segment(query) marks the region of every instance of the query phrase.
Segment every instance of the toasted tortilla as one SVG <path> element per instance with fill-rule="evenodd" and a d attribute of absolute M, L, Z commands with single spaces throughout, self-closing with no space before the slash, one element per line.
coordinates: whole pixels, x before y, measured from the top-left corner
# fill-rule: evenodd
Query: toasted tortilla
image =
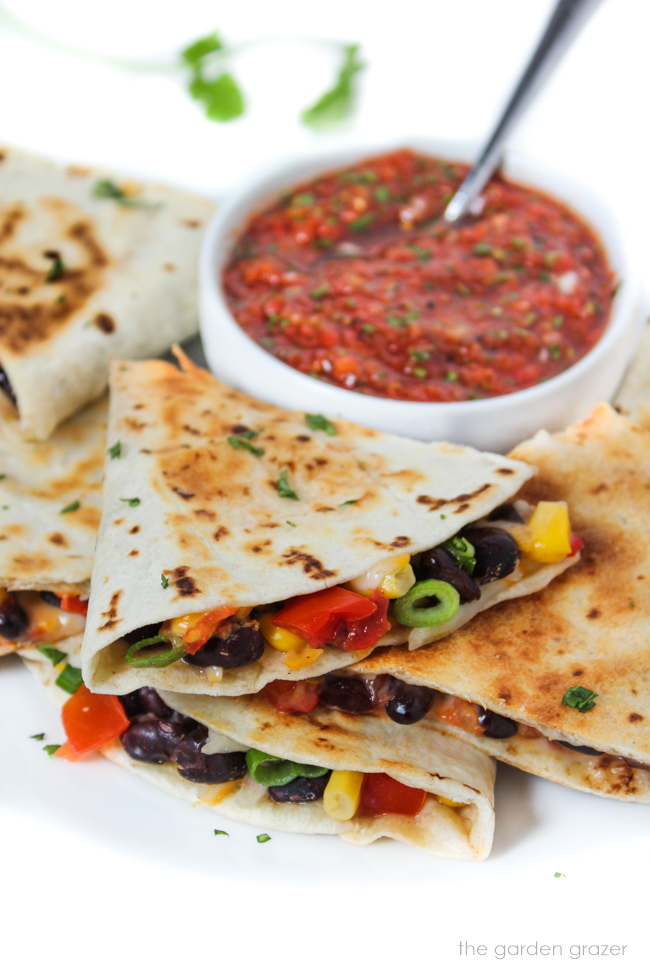
<path fill-rule="evenodd" d="M 8 407 L 0 408 L 0 586 L 11 590 L 52 591 L 88 597 L 95 544 L 101 515 L 101 490 L 106 447 L 107 399 L 95 403 L 61 426 L 45 444 L 25 443 L 20 433 L 18 420 Z M 11 641 L 0 637 L 0 656 L 33 641 L 27 636 L 25 640 Z M 41 607 L 50 617 L 57 614 L 53 608 Z M 43 629 L 42 642 L 48 642 L 47 630 Z M 83 617 L 79 617 L 79 633 L 83 627 Z"/>
<path fill-rule="evenodd" d="M 123 444 L 120 460 L 107 463 L 102 521 L 99 533 L 84 651 L 84 677 L 91 690 L 123 694 L 145 684 L 172 691 L 232 695 L 256 692 L 271 680 L 297 678 L 283 663 L 282 654 L 269 646 L 258 662 L 224 672 L 221 680 L 179 661 L 164 668 L 133 669 L 126 661 L 123 637 L 139 627 L 221 607 L 249 607 L 269 604 L 352 580 L 387 556 L 426 551 L 509 499 L 534 471 L 529 465 L 448 443 L 429 444 L 377 432 L 337 419 L 335 435 L 308 427 L 305 415 L 265 404 L 228 388 L 181 356 L 183 371 L 164 361 L 114 363 L 112 368 L 109 441 Z M 300 671 L 300 678 L 325 673 L 368 654 L 326 649 L 319 659 Z M 283 471 L 297 498 L 280 496 L 277 485 Z M 240 447 L 243 432 L 255 435 L 245 441 L 262 455 Z"/>
<path fill-rule="evenodd" d="M 382 649 L 352 670 L 366 674 L 390 673 L 410 683 L 425 685 L 468 700 L 538 730 L 544 738 L 492 739 L 467 733 L 449 724 L 450 732 L 508 763 L 576 789 L 622 799 L 650 802 L 650 772 L 621 762 L 619 756 L 650 765 L 650 669 L 648 665 L 650 610 L 650 434 L 602 403 L 583 421 L 554 436 L 542 432 L 512 451 L 514 457 L 536 465 L 540 473 L 521 490 L 525 499 L 560 498 L 568 500 L 573 526 L 584 542 L 581 561 L 544 590 L 485 613 L 446 640 L 407 655 L 394 648 Z M 561 703 L 566 689 L 579 685 L 597 693 L 594 706 L 584 713 Z M 588 756 L 549 742 L 546 738 L 593 749 L 601 754 Z"/>
<path fill-rule="evenodd" d="M 241 698 L 215 698 L 197 695 L 164 694 L 168 704 L 247 748 L 257 747 L 279 757 L 335 769 L 385 773 L 407 785 L 430 792 L 421 813 L 415 818 L 392 814 L 377 817 L 357 816 L 344 823 L 325 814 L 322 802 L 274 804 L 264 789 L 240 787 L 237 783 L 199 785 L 182 778 L 172 763 L 160 767 L 133 760 L 116 740 L 101 750 L 106 757 L 172 794 L 196 804 L 210 805 L 225 816 L 266 829 L 311 834 L 337 834 L 354 845 L 366 845 L 383 836 L 403 841 L 432 855 L 448 859 L 482 860 L 490 853 L 494 829 L 494 761 L 446 733 L 433 729 L 426 720 L 413 727 L 401 727 L 384 718 L 328 713 L 326 725 L 315 716 L 279 714 L 260 696 Z M 59 708 L 69 697 L 54 684 L 58 672 L 42 654 L 34 650 L 20 652 L 25 663 Z M 78 660 L 78 642 L 69 639 L 60 645 L 74 665 Z M 434 799 L 436 795 L 464 805 L 455 809 Z"/>
<path fill-rule="evenodd" d="M 16 399 L 23 437 L 44 440 L 62 420 L 106 390 L 109 357 L 115 354 L 134 358 L 158 354 L 197 330 L 197 261 L 202 229 L 214 210 L 212 202 L 165 186 L 136 184 L 119 176 L 110 183 L 127 194 L 120 199 L 98 198 L 94 188 L 110 174 L 79 167 L 64 167 L 14 149 L 0 148 L 0 365 L 8 377 Z"/>

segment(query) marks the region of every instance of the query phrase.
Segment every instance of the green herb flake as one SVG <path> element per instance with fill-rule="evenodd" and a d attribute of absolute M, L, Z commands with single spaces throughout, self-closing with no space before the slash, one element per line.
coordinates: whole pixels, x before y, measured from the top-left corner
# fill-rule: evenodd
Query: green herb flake
<path fill-rule="evenodd" d="M 357 504 L 360 499 L 356 498 L 358 499 L 350 499 L 343 502 L 338 506 L 341 506 L 352 505 Z"/>
<path fill-rule="evenodd" d="M 540 280 L 547 282 L 550 282 L 552 279 L 551 275 L 548 272 L 544 271 L 546 272 L 541 272 L 539 276 Z"/>
<path fill-rule="evenodd" d="M 299 500 L 298 496 L 288 483 L 287 477 L 288 473 L 287 469 L 283 469 L 277 482 L 277 492 L 280 497 Z"/>
<path fill-rule="evenodd" d="M 6 478 L 8 476 L 4 473 L 3 473 L 1 474 L 0 475 L 0 480 L 2 480 Z"/>
<path fill-rule="evenodd" d="M 136 507 L 141 503 L 140 498 L 136 497 L 131 498 L 120 498 L 119 500 L 129 505 L 129 507 Z"/>
<path fill-rule="evenodd" d="M 96 198 L 112 200 L 120 206 L 126 208 L 134 208 L 148 209 L 157 208 L 159 204 L 136 198 L 128 195 L 113 181 L 109 179 L 101 179 L 96 182 L 93 188 L 93 194 Z"/>
<path fill-rule="evenodd" d="M 329 285 L 325 284 L 311 290 L 309 293 L 309 296 L 314 299 L 319 299 L 325 297 L 329 292 Z"/>
<path fill-rule="evenodd" d="M 552 324 L 554 328 L 560 328 L 564 321 L 564 316 L 560 314 L 553 317 Z"/>
<path fill-rule="evenodd" d="M 373 325 L 369 324 L 365 324 L 361 326 L 361 331 L 368 334 L 372 334 L 375 332 L 375 328 Z"/>
<path fill-rule="evenodd" d="M 288 520 L 285 522 L 292 527 L 297 527 L 296 523 Z"/>
<path fill-rule="evenodd" d="M 56 679 L 55 684 L 67 693 L 71 695 L 75 693 L 83 684 L 82 674 L 80 669 L 69 664 L 66 664 L 63 670 Z"/>
<path fill-rule="evenodd" d="M 343 45 L 343 61 L 334 85 L 319 98 L 316 103 L 302 112 L 301 119 L 304 124 L 316 128 L 323 128 L 343 121 L 350 113 L 353 107 L 355 92 L 355 75 L 364 68 L 364 63 L 358 58 L 359 44 Z"/>
<path fill-rule="evenodd" d="M 291 205 L 296 206 L 303 207 L 312 205 L 316 199 L 313 193 L 306 192 L 298 194 L 291 199 Z"/>
<path fill-rule="evenodd" d="M 558 344 L 554 343 L 549 346 L 549 352 L 553 360 L 558 360 L 561 356 L 561 350 Z"/>
<path fill-rule="evenodd" d="M 390 198 L 390 193 L 388 189 L 384 187 L 379 187 L 374 190 L 374 197 L 377 201 L 382 202 L 388 201 Z"/>
<path fill-rule="evenodd" d="M 566 877 L 566 875 L 560 872 L 557 872 L 557 870 L 554 874 L 554 878 Z"/>
<path fill-rule="evenodd" d="M 488 243 L 484 242 L 478 242 L 473 248 L 473 254 L 477 256 L 486 256 L 492 254 L 492 247 Z"/>
<path fill-rule="evenodd" d="M 598 695 L 597 693 L 579 685 L 575 685 L 567 689 L 564 694 L 562 700 L 562 704 L 569 707 L 577 709 L 580 713 L 584 713 L 592 709 L 595 705 L 595 699 Z"/>
<path fill-rule="evenodd" d="M 119 440 L 106 451 L 111 459 L 116 459 L 122 457 L 122 446 Z"/>
<path fill-rule="evenodd" d="M 58 512 L 62 515 L 74 512 L 80 508 L 81 504 L 79 500 L 77 500 L 72 502 Z"/>
<path fill-rule="evenodd" d="M 44 745 L 43 749 L 51 758 L 61 747 L 61 745 L 57 744 Z"/>
<path fill-rule="evenodd" d="M 635 601 L 633 600 L 629 600 L 629 607 L 631 608 L 635 608 Z"/>
<path fill-rule="evenodd" d="M 44 252 L 44 257 L 51 261 L 52 263 L 47 275 L 46 280 L 47 283 L 55 282 L 62 278 L 66 269 L 59 252 L 55 250 L 48 250 Z"/>
<path fill-rule="evenodd" d="M 163 574 L 161 574 L 161 585 L 163 589 L 167 589 L 169 586 L 169 579 Z"/>
<path fill-rule="evenodd" d="M 518 250 L 523 250 L 526 245 L 524 240 L 520 238 L 513 238 L 511 242 L 512 247 Z"/>
<path fill-rule="evenodd" d="M 446 381 L 453 382 L 458 380 L 458 372 L 451 370 L 446 373 L 444 378 Z"/>
<path fill-rule="evenodd" d="M 320 414 L 313 414 L 305 413 L 305 419 L 308 427 L 313 430 L 320 430 L 331 436 L 337 435 L 336 427 L 327 418 Z"/>
<path fill-rule="evenodd" d="M 224 836 L 229 837 L 229 833 L 223 830 L 218 829 L 214 829 L 213 833 L 214 833 L 215 836 L 219 835 L 223 835 Z"/>
<path fill-rule="evenodd" d="M 215 31 L 197 40 L 186 47 L 181 53 L 182 58 L 191 68 L 197 68 L 204 57 L 223 48 L 223 44 Z"/>
<path fill-rule="evenodd" d="M 270 841 L 271 837 L 267 833 L 263 833 L 257 835 L 256 839 L 258 843 L 265 843 Z"/>
<path fill-rule="evenodd" d="M 356 232 L 368 227 L 374 220 L 374 214 L 366 213 L 351 222 L 347 225 L 349 229 Z"/>
<path fill-rule="evenodd" d="M 410 353 L 411 357 L 416 361 L 427 361 L 430 359 L 430 355 L 429 351 L 416 349 Z"/>
<path fill-rule="evenodd" d="M 206 79 L 197 71 L 189 86 L 189 94 L 203 105 L 207 118 L 213 121 L 224 122 L 230 121 L 243 115 L 245 110 L 245 103 L 243 94 L 235 78 L 230 73 L 224 73 L 214 79 Z"/>
<path fill-rule="evenodd" d="M 36 650 L 42 654 L 55 666 L 65 659 L 66 659 L 67 654 L 58 649 L 56 646 L 50 645 L 37 645 Z"/>
<path fill-rule="evenodd" d="M 427 370 L 421 367 L 417 367 L 412 370 L 414 376 L 420 379 L 425 379 L 428 375 Z"/>
<path fill-rule="evenodd" d="M 230 436 L 227 438 L 228 442 L 233 449 L 243 449 L 257 457 L 263 456 L 265 452 L 264 448 L 254 446 L 250 441 L 258 435 L 259 431 L 247 431 L 243 434 L 238 436 Z"/>
<path fill-rule="evenodd" d="M 33 735 L 29 736 L 30 738 L 38 741 L 42 741 L 45 737 L 45 733 L 38 733 Z"/>

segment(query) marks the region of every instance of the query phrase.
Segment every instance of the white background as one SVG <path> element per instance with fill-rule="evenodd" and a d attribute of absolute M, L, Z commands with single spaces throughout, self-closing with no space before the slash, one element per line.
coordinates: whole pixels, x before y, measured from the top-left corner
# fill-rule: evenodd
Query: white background
<path fill-rule="evenodd" d="M 503 768 L 499 777 L 495 851 L 484 865 L 432 861 L 388 842 L 358 851 L 333 839 L 275 836 L 265 846 L 255 843 L 255 831 L 182 806 L 98 760 L 73 766 L 49 760 L 29 735 L 46 730 L 49 741 L 60 741 L 59 721 L 15 661 L 1 661 L 0 674 L 0 971 L 10 973 L 196 972 L 415 973 L 428 972 L 647 971 L 647 877 L 650 849 L 647 808 L 587 797 Z M 364 0 L 330 0 L 325 4 L 254 0 L 225 4 L 195 0 L 111 0 L 111 4 L 74 0 L 11 0 L 5 5 L 30 24 L 68 43 L 100 53 L 160 61 L 216 26 L 231 43 L 260 35 L 321 36 L 361 42 L 366 63 L 356 119 L 335 135 L 312 134 L 295 120 L 331 80 L 335 62 L 325 50 L 287 42 L 250 50 L 232 66 L 247 91 L 249 110 L 244 119 L 222 126 L 207 122 L 176 76 L 128 73 L 53 52 L 0 27 L 0 141 L 60 157 L 158 177 L 219 197 L 249 169 L 294 150 L 361 136 L 429 134 L 447 138 L 480 138 L 488 130 L 551 8 L 550 0 L 394 0 L 390 5 Z M 510 142 L 513 146 L 589 183 L 614 203 L 643 270 L 650 269 L 650 205 L 648 201 L 649 6 L 646 0 L 604 0 Z M 564 956 L 494 959 L 495 945 L 561 944 Z M 575 944 L 628 944 L 624 958 L 569 958 Z M 484 957 L 459 958 L 460 940 L 489 948 Z M 230 830 L 230 838 L 212 836 L 214 825 Z"/>

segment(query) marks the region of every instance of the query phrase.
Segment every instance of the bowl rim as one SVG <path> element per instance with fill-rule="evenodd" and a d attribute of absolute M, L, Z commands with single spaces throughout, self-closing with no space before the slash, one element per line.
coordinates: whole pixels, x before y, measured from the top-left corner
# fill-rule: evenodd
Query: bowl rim
<path fill-rule="evenodd" d="M 474 400 L 420 402 L 378 396 L 340 387 L 310 376 L 284 363 L 255 342 L 241 327 L 230 310 L 224 293 L 221 273 L 235 243 L 251 216 L 276 200 L 282 193 L 298 183 L 354 162 L 404 148 L 454 161 L 472 162 L 480 146 L 478 142 L 469 140 L 448 140 L 418 135 L 378 140 L 355 140 L 326 150 L 310 150 L 257 166 L 231 189 L 206 228 L 200 255 L 201 333 L 206 346 L 211 345 L 207 331 L 215 332 L 212 322 L 206 322 L 205 306 L 209 304 L 221 322 L 263 368 L 278 370 L 278 375 L 307 390 L 319 389 L 326 398 L 341 401 L 340 411 L 345 414 L 345 403 L 352 409 L 362 403 L 381 412 L 389 408 L 395 418 L 409 414 L 423 418 L 432 413 L 454 412 L 459 418 L 480 411 L 497 412 L 506 406 L 518 409 L 552 394 L 560 396 L 614 348 L 636 311 L 640 288 L 639 277 L 619 220 L 608 198 L 579 182 L 577 177 L 512 149 L 505 150 L 501 169 L 508 179 L 542 191 L 567 206 L 592 229 L 601 242 L 618 284 L 605 330 L 594 346 L 578 361 L 554 377 L 521 390 Z"/>

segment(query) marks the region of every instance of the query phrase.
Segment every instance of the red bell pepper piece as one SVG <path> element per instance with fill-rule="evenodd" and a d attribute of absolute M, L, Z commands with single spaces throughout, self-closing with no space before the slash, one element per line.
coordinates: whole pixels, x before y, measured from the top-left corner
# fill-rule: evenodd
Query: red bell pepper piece
<path fill-rule="evenodd" d="M 378 595 L 373 595 L 372 600 L 375 604 L 375 611 L 369 616 L 357 621 L 347 624 L 346 629 L 333 638 L 332 643 L 341 649 L 352 652 L 366 650 L 374 646 L 378 641 L 391 627 L 387 617 L 387 613 L 389 602 L 388 598 Z"/>
<path fill-rule="evenodd" d="M 276 680 L 266 685 L 264 689 L 265 695 L 276 711 L 287 713 L 307 713 L 313 710 L 318 703 L 319 699 L 318 687 L 320 682 L 307 680 L 298 681 Z"/>
<path fill-rule="evenodd" d="M 73 613 L 86 616 L 88 611 L 88 600 L 84 600 L 74 594 L 65 593 L 60 596 L 61 601 L 60 606 L 61 610 L 68 613 Z"/>
<path fill-rule="evenodd" d="M 203 647 L 208 640 L 213 636 L 215 631 L 221 622 L 234 614 L 237 610 L 232 607 L 223 607 L 204 613 L 202 617 L 192 626 L 187 631 L 184 638 L 186 642 L 185 650 L 186 654 L 194 654 Z"/>
<path fill-rule="evenodd" d="M 584 543 L 575 532 L 571 531 L 570 536 L 570 555 L 572 556 L 576 554 L 584 547 Z"/>
<path fill-rule="evenodd" d="M 414 817 L 422 810 L 427 794 L 425 790 L 409 787 L 384 773 L 369 773 L 364 776 L 361 792 L 359 811 L 368 815 L 399 814 Z"/>
<path fill-rule="evenodd" d="M 320 648 L 333 641 L 342 631 L 347 632 L 349 625 L 372 616 L 377 611 L 377 605 L 373 600 L 338 586 L 314 593 L 294 597 L 270 620 L 273 625 L 284 628 L 306 640 L 311 647 Z"/>
<path fill-rule="evenodd" d="M 69 750 L 75 759 L 88 752 L 99 748 L 116 738 L 129 727 L 130 722 L 118 697 L 114 695 L 94 694 L 83 684 L 66 702 L 62 709 L 62 721 L 68 741 L 56 754 L 62 757 L 69 757 Z"/>

